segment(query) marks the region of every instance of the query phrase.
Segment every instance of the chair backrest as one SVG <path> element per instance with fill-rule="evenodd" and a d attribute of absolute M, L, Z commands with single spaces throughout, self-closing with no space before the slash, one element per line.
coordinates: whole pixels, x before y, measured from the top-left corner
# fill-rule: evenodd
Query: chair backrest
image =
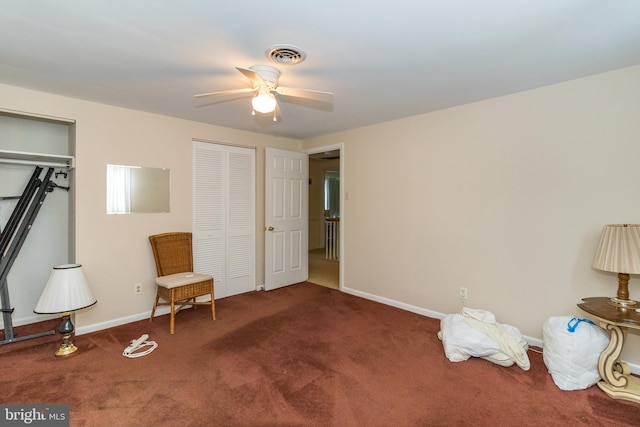
<path fill-rule="evenodd" d="M 171 232 L 150 236 L 149 238 L 153 252 L 156 265 L 157 273 L 158 277 L 184 272 L 193 272 L 192 233 L 188 232 Z"/>

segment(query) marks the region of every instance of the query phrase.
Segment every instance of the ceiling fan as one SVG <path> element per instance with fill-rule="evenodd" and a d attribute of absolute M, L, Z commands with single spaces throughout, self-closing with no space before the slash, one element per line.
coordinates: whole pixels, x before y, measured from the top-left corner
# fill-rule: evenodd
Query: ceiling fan
<path fill-rule="evenodd" d="M 252 104 L 253 108 L 252 114 L 255 115 L 256 111 L 260 113 L 274 113 L 273 121 L 276 121 L 279 116 L 279 107 L 276 99 L 275 94 L 287 97 L 292 97 L 303 98 L 321 102 L 330 103 L 333 101 L 333 93 L 329 92 L 278 86 L 278 79 L 281 73 L 276 68 L 264 65 L 257 65 L 250 68 L 235 67 L 252 83 L 252 88 L 242 88 L 194 95 L 195 98 L 200 98 L 214 96 L 240 94 L 253 94 Z"/>

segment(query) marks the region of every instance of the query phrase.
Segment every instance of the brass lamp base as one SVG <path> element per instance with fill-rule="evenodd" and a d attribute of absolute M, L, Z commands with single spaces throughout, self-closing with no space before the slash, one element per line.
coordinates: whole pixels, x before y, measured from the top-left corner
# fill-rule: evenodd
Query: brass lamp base
<path fill-rule="evenodd" d="M 63 336 L 63 341 L 61 345 L 54 355 L 59 356 L 66 356 L 71 354 L 77 351 L 79 349 L 72 343 L 72 334 L 67 334 Z"/>
<path fill-rule="evenodd" d="M 77 351 L 78 349 L 73 343 L 74 327 L 70 317 L 72 313 L 71 312 L 61 313 L 62 318 L 62 322 L 59 331 L 62 336 L 62 343 L 60 347 L 55 354 L 57 356 L 66 356 L 71 354 Z"/>

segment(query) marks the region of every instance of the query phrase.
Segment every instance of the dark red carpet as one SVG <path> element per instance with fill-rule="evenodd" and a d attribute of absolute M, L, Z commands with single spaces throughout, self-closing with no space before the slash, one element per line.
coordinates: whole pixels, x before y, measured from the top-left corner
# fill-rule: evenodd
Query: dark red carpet
<path fill-rule="evenodd" d="M 65 359 L 54 358 L 57 342 L 32 340 L 4 346 L 0 352 L 1 371 L 0 403 L 69 403 L 72 426 L 503 426 L 520 425 L 555 426 L 640 426 L 640 404 L 610 399 L 596 387 L 581 391 L 562 391 L 555 386 L 542 361 L 542 355 L 530 350 L 531 370 L 526 372 L 515 366 L 506 369 L 476 358 L 459 364 L 447 361 L 437 336 L 439 321 L 307 283 L 269 292 L 257 292 L 216 300 L 217 321 L 211 321 L 207 309 L 187 310 L 177 315 L 175 335 L 170 336 L 167 316 L 76 337 L 79 352 Z M 146 332 L 160 346 L 150 355 L 136 359 L 123 358 L 122 352 L 131 340 Z"/>

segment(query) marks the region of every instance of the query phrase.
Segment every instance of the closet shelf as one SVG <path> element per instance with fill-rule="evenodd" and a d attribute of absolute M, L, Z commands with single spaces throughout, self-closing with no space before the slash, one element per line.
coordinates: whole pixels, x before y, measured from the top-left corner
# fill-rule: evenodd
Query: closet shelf
<path fill-rule="evenodd" d="M 24 152 L 4 150 L 0 150 L 0 163 L 11 164 L 18 164 L 44 166 L 59 167 L 73 169 L 75 166 L 75 158 L 72 156 L 37 153 Z"/>

